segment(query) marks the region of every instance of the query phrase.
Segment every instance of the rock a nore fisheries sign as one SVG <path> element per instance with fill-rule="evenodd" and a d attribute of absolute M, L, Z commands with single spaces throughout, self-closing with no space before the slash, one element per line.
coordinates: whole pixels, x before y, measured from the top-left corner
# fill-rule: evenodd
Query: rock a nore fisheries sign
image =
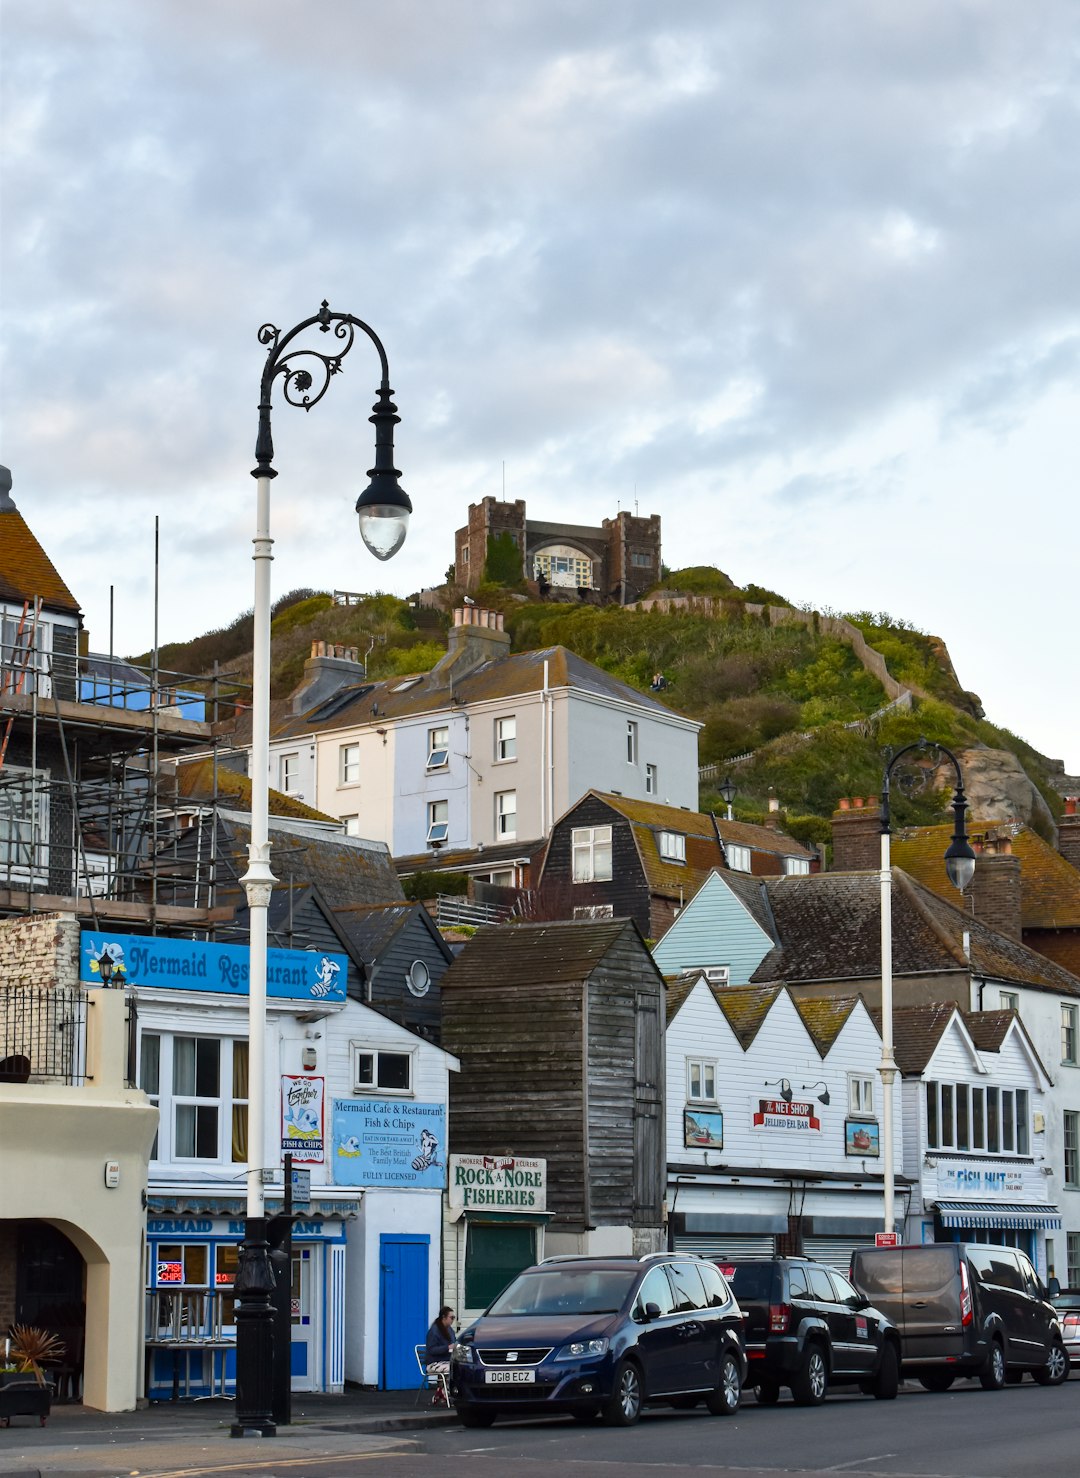
<path fill-rule="evenodd" d="M 449 1203 L 451 1208 L 526 1211 L 544 1210 L 546 1206 L 546 1160 L 499 1156 L 473 1155 L 451 1155 L 449 1162 Z"/>
<path fill-rule="evenodd" d="M 248 995 L 249 947 L 172 938 L 127 935 L 84 930 L 81 937 L 80 980 L 91 985 L 160 987 L 243 996 Z M 344 1002 L 347 971 L 347 956 L 313 951 L 270 948 L 267 953 L 267 995 L 274 998 Z"/>

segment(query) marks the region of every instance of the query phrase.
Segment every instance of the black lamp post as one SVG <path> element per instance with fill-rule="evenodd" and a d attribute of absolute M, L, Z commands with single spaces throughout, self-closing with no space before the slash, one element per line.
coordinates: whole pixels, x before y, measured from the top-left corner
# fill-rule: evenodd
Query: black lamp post
<path fill-rule="evenodd" d="M 733 803 L 737 790 L 729 774 L 719 786 L 719 792 L 726 806 L 726 820 L 733 820 Z"/>
<path fill-rule="evenodd" d="M 252 716 L 251 829 L 248 869 L 243 878 L 250 919 L 247 1198 L 245 1229 L 234 1285 L 237 1333 L 236 1418 L 230 1432 L 234 1437 L 274 1435 L 274 1274 L 268 1241 L 264 1199 L 264 1159 L 266 1152 L 266 1040 L 267 915 L 274 879 L 270 866 L 269 828 L 270 622 L 270 484 L 276 476 L 270 416 L 274 383 L 280 378 L 285 403 L 308 411 L 321 400 L 360 331 L 370 339 L 378 352 L 382 374 L 371 421 L 376 427 L 375 464 L 368 472 L 369 484 L 356 501 L 361 537 L 371 553 L 381 560 L 389 559 L 403 544 L 412 507 L 393 462 L 393 427 L 399 420 L 390 389 L 386 353 L 372 328 L 352 315 L 332 312 L 324 299 L 318 312 L 283 335 L 273 324 L 263 324 L 257 338 L 269 350 L 261 381 L 255 477 L 257 485 Z M 315 327 L 337 340 L 332 353 L 296 344 L 299 335 Z M 278 1359 L 288 1359 L 288 1351 L 278 1351 Z"/>
<path fill-rule="evenodd" d="M 894 1233 L 894 1166 L 893 1087 L 897 1070 L 893 1051 L 893 1013 L 891 832 L 890 791 L 892 773 L 903 757 L 919 749 L 931 754 L 938 763 L 943 755 L 953 764 L 955 779 L 952 807 L 954 814 L 954 834 L 945 855 L 946 872 L 954 886 L 962 891 L 970 882 L 975 868 L 975 855 L 967 839 L 966 826 L 966 799 L 961 768 L 957 757 L 943 745 L 922 739 L 901 749 L 888 761 L 883 775 L 881 799 L 881 962 L 882 1056 L 879 1070 L 882 1082 L 883 1099 L 881 1120 L 882 1160 L 884 1191 L 884 1231 Z"/>

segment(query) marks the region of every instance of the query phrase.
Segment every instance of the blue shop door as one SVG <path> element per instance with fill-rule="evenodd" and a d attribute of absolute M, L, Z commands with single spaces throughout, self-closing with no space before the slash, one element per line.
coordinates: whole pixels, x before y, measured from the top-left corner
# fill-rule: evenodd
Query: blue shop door
<path fill-rule="evenodd" d="M 419 1235 L 381 1234 L 380 1242 L 380 1388 L 391 1390 L 415 1389 L 420 1379 L 414 1352 L 414 1345 L 424 1342 L 430 1321 L 428 1310 L 428 1265 L 430 1237 Z"/>

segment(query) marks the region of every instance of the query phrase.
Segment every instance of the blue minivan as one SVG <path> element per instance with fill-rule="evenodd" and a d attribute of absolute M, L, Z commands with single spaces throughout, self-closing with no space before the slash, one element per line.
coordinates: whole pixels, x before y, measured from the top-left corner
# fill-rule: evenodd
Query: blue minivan
<path fill-rule="evenodd" d="M 460 1419 L 466 1427 L 489 1427 L 498 1415 L 566 1413 L 583 1422 L 601 1417 L 609 1426 L 633 1425 L 646 1403 L 689 1408 L 703 1401 L 711 1414 L 726 1415 L 737 1409 L 746 1372 L 741 1311 L 718 1267 L 704 1259 L 685 1254 L 665 1253 L 640 1257 L 554 1257 L 523 1271 L 465 1332 L 453 1352 L 451 1372 L 452 1395 Z"/>

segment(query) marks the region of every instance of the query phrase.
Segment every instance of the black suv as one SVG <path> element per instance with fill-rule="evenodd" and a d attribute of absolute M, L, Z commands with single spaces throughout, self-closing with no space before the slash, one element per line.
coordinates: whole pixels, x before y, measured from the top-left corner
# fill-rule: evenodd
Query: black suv
<path fill-rule="evenodd" d="M 778 1401 L 781 1387 L 788 1386 L 797 1405 L 812 1405 L 824 1401 L 829 1385 L 852 1384 L 879 1399 L 895 1399 L 899 1386 L 900 1344 L 896 1327 L 835 1270 L 800 1257 L 745 1261 L 724 1269 L 745 1319 L 745 1339 L 750 1375 L 759 1403 L 772 1404 Z"/>
<path fill-rule="evenodd" d="M 643 1404 L 657 1403 L 689 1408 L 703 1400 L 711 1414 L 725 1415 L 737 1410 L 746 1373 L 740 1309 L 716 1265 L 691 1255 L 655 1254 L 644 1257 L 555 1257 L 522 1271 L 475 1323 L 463 1332 L 452 1354 L 451 1391 L 460 1420 L 468 1427 L 489 1427 L 498 1414 L 568 1413 L 582 1422 L 601 1416 L 608 1425 L 629 1426 L 637 1420 Z"/>

